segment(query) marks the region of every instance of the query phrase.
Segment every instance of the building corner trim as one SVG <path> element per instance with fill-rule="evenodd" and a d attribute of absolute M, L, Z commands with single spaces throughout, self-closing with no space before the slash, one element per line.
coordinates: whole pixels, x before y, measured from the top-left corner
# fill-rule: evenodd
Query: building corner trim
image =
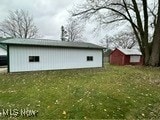
<path fill-rule="evenodd" d="M 102 48 L 102 67 L 104 68 L 105 67 L 104 64 L 104 50 Z"/>
<path fill-rule="evenodd" d="M 10 73 L 10 56 L 9 49 L 9 45 L 7 45 L 7 59 L 8 71 L 6 72 Z"/>

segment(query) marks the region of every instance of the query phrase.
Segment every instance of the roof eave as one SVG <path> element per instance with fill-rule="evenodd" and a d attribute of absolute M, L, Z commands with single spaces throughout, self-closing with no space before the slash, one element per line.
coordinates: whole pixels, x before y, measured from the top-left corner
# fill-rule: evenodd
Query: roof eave
<path fill-rule="evenodd" d="M 100 48 L 96 47 L 83 47 L 69 46 L 60 46 L 48 45 L 44 45 L 30 44 L 24 44 L 10 43 L 5 43 L 3 42 L 2 44 L 10 45 L 14 45 L 27 46 L 34 46 L 47 47 L 51 47 L 64 48 L 75 48 L 88 49 L 98 49 L 102 50 L 106 48 L 100 47 L 102 48 L 98 47 Z M 0 43 L 1 43 L 1 42 L 0 41 Z"/>
<path fill-rule="evenodd" d="M 142 56 L 142 54 L 126 54 L 124 55 L 135 56 Z"/>

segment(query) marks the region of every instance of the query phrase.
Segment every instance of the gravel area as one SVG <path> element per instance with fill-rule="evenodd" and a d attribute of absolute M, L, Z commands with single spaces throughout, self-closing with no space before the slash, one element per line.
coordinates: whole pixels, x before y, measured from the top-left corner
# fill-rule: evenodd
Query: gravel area
<path fill-rule="evenodd" d="M 7 68 L 5 67 L 0 67 L 0 73 L 6 73 L 7 72 Z"/>

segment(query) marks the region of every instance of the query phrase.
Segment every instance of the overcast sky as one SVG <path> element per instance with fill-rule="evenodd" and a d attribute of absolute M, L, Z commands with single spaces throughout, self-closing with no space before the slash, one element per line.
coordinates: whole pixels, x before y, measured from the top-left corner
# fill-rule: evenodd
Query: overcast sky
<path fill-rule="evenodd" d="M 8 15 L 9 10 L 14 11 L 18 9 L 22 9 L 28 11 L 33 16 L 34 20 L 34 22 L 39 29 L 40 34 L 42 34 L 45 38 L 56 39 L 60 39 L 60 30 L 61 26 L 66 24 L 66 21 L 69 16 L 69 15 L 68 11 L 71 10 L 74 5 L 78 4 L 80 0 L 0 0 L 0 21 L 3 21 Z"/>
<path fill-rule="evenodd" d="M 33 16 L 35 25 L 38 27 L 39 31 L 40 34 L 44 36 L 42 37 L 48 39 L 60 40 L 61 30 L 60 30 L 62 25 L 65 25 L 69 15 L 68 11 L 72 9 L 74 6 L 79 4 L 83 2 L 85 0 L 0 0 L 0 22 L 1 22 L 8 16 L 9 12 L 10 11 L 14 11 L 18 9 L 22 9 L 26 11 L 30 11 L 28 12 Z M 86 31 L 85 32 L 84 37 L 87 39 L 84 39 L 88 42 L 97 43 L 103 38 L 106 33 L 112 33 L 112 31 L 99 31 L 99 34 L 92 34 L 93 32 L 93 24 L 89 23 L 87 23 Z"/>

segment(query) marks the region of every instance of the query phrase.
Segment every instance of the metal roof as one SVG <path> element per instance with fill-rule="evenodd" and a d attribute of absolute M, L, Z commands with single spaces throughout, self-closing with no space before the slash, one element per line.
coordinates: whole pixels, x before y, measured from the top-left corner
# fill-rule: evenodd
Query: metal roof
<path fill-rule="evenodd" d="M 142 55 L 142 53 L 137 49 L 126 49 L 118 48 L 118 50 L 119 50 L 126 55 Z"/>
<path fill-rule="evenodd" d="M 6 56 L 7 55 L 7 51 L 4 49 L 0 47 L 0 56 Z"/>
<path fill-rule="evenodd" d="M 6 44 L 19 45 L 31 45 L 42 46 L 46 46 L 61 47 L 76 48 L 83 48 L 98 49 L 104 49 L 104 47 L 96 45 L 91 43 L 81 42 L 71 42 L 63 41 L 55 40 L 39 39 L 24 39 L 16 38 L 14 39 L 10 39 L 2 41 L 0 43 Z"/>

